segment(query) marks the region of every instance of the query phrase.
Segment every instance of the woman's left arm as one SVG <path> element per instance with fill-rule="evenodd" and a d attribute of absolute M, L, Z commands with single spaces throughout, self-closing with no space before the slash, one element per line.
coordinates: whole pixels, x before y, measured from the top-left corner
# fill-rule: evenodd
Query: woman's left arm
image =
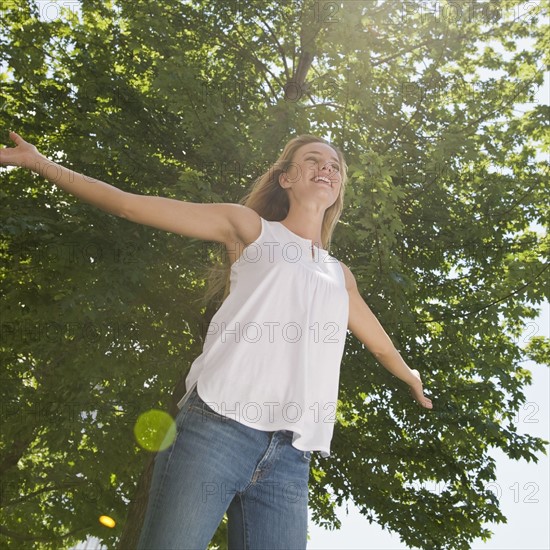
<path fill-rule="evenodd" d="M 354 275 L 346 265 L 340 262 L 344 272 L 346 285 L 349 296 L 349 312 L 348 327 L 351 331 L 369 350 L 380 363 L 390 372 L 409 385 L 414 399 L 423 406 L 430 409 L 433 407 L 431 400 L 424 395 L 421 378 L 418 371 L 409 367 L 398 352 L 390 338 L 360 294 Z"/>

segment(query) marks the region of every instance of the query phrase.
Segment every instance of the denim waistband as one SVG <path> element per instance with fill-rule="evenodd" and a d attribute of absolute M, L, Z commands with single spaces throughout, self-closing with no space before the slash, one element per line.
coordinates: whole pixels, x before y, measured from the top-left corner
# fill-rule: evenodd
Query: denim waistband
<path fill-rule="evenodd" d="M 196 383 L 190 392 L 187 397 L 186 401 L 190 401 L 192 400 L 195 402 L 200 402 L 204 403 L 204 402 L 198 393 Z M 280 434 L 289 438 L 292 440 L 294 432 L 292 430 L 282 429 L 281 430 L 271 431 L 266 432 L 273 434 L 277 432 Z"/>

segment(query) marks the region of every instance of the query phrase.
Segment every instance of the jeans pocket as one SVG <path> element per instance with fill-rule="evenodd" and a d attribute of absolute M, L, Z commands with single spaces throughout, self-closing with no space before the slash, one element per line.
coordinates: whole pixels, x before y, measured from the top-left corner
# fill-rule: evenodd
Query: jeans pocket
<path fill-rule="evenodd" d="M 311 459 L 311 451 L 302 451 L 301 454 L 302 460 L 306 462 L 306 463 L 310 463 Z"/>
<path fill-rule="evenodd" d="M 193 395 L 197 393 L 196 386 L 197 386 L 197 382 L 196 381 L 193 385 L 185 394 L 180 400 L 177 404 L 178 409 L 181 410 L 184 406 L 191 398 Z"/>

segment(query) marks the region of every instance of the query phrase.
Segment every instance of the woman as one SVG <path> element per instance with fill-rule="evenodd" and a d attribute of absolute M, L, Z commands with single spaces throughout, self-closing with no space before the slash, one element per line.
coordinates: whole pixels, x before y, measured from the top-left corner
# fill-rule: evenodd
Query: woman
<path fill-rule="evenodd" d="M 179 403 L 176 438 L 167 449 L 156 454 L 154 473 L 139 548 L 206 548 L 227 511 L 229 548 L 306 548 L 309 464 L 313 450 L 329 457 L 338 391 L 339 370 L 348 327 L 388 370 L 409 385 L 414 398 L 427 409 L 433 406 L 424 395 L 419 372 L 408 367 L 363 299 L 350 269 L 327 252 L 331 236 L 342 210 L 347 168 L 341 152 L 323 139 L 307 135 L 291 139 L 272 168 L 257 180 L 243 204 L 195 204 L 166 198 L 135 195 L 74 172 L 46 159 L 30 144 L 12 131 L 9 135 L 17 147 L 0 149 L 0 164 L 18 166 L 33 170 L 69 193 L 105 211 L 129 220 L 187 236 L 225 244 L 230 265 L 223 303 L 210 322 L 202 354 L 193 362 L 186 381 L 186 394 Z"/>

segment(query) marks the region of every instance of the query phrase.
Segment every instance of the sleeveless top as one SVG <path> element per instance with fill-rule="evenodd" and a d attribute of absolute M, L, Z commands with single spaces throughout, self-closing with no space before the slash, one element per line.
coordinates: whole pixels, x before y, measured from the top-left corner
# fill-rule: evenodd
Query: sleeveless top
<path fill-rule="evenodd" d="M 232 264 L 230 274 L 230 292 L 210 322 L 202 352 L 192 364 L 186 380 L 187 396 L 196 384 L 199 397 L 215 412 L 250 427 L 266 431 L 289 430 L 293 432 L 292 446 L 303 451 L 320 451 L 323 457 L 330 457 L 330 447 L 336 415 L 340 367 L 347 331 L 349 300 L 342 267 L 326 250 L 312 245 L 312 241 L 297 235 L 280 223 L 261 218 L 261 232 L 258 238 L 244 249 L 240 257 Z"/>

